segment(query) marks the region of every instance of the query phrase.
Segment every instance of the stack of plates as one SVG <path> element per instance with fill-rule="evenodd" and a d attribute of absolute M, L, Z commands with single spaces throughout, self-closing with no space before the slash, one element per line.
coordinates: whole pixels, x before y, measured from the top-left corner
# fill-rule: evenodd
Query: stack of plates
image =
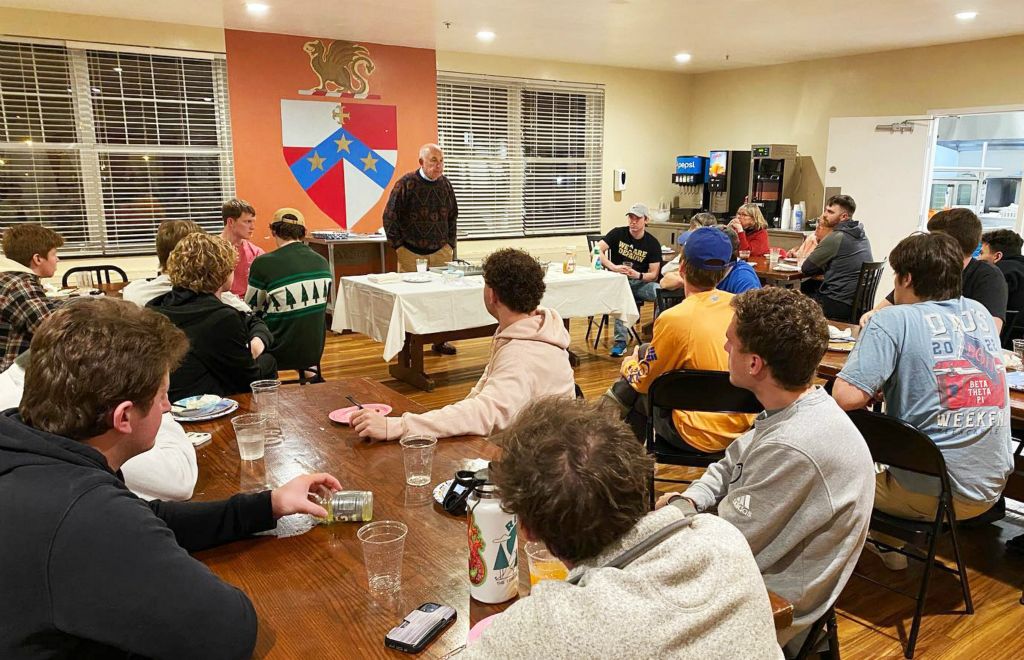
<path fill-rule="evenodd" d="M 198 395 L 173 402 L 171 411 L 172 417 L 178 422 L 196 422 L 212 420 L 234 412 L 238 407 L 238 403 L 232 399 L 222 398 L 215 395 Z"/>

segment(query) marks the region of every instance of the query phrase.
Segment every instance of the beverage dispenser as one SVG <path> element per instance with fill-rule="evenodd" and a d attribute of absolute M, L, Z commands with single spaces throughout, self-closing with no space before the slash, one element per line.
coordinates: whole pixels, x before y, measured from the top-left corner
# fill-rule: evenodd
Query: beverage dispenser
<path fill-rule="evenodd" d="M 707 184 L 709 199 L 708 211 L 720 217 L 732 218 L 743 203 L 748 191 L 748 179 L 750 171 L 751 151 L 734 151 L 720 150 L 709 152 L 709 160 Z"/>
<path fill-rule="evenodd" d="M 707 176 L 707 158 L 700 156 L 678 156 L 676 160 L 676 167 L 672 177 L 672 183 L 678 186 L 679 191 L 672 215 L 685 219 L 691 218 L 694 213 L 707 208 L 708 200 L 705 183 Z"/>
<path fill-rule="evenodd" d="M 752 146 L 749 188 L 750 201 L 760 207 L 770 227 L 779 227 L 784 200 L 793 198 L 797 151 L 796 145 L 763 144 Z"/>

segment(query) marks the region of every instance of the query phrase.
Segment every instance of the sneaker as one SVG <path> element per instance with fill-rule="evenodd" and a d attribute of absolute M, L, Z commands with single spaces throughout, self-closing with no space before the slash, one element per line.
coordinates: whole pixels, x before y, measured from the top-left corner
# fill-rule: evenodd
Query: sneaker
<path fill-rule="evenodd" d="M 627 346 L 626 342 L 615 342 L 613 346 L 610 351 L 610 357 L 619 357 L 623 356 L 626 350 Z"/>
<path fill-rule="evenodd" d="M 865 549 L 879 557 L 887 569 L 897 571 L 906 570 L 908 567 L 908 560 L 906 556 L 894 551 L 884 551 L 879 548 L 869 539 L 865 544 Z"/>
<path fill-rule="evenodd" d="M 456 348 L 448 342 L 441 343 L 436 343 L 432 345 L 432 350 L 436 353 L 442 355 L 455 355 L 457 352 Z"/>

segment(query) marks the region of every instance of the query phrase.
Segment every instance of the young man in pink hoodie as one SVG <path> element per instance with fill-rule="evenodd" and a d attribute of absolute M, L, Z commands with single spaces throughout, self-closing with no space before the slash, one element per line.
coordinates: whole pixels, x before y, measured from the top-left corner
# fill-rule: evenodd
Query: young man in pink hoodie
<path fill-rule="evenodd" d="M 492 253 L 483 263 L 484 301 L 487 310 L 499 323 L 493 340 L 490 359 L 479 381 L 464 400 L 439 409 L 420 414 L 405 413 L 401 418 L 388 418 L 366 409 L 353 414 L 351 423 L 360 436 L 372 440 L 396 440 L 409 434 L 425 434 L 443 437 L 466 435 L 487 436 L 507 428 L 520 410 L 532 400 L 546 396 L 562 396 L 571 399 L 575 392 L 574 377 L 567 352 L 570 336 L 556 311 L 538 306 L 545 291 L 544 271 L 535 259 L 523 250 L 505 248 Z"/>

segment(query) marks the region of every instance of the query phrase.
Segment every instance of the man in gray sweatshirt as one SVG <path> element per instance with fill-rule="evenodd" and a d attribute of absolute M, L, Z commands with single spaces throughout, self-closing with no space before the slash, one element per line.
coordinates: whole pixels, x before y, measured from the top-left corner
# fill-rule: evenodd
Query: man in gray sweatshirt
<path fill-rule="evenodd" d="M 864 440 L 847 416 L 824 390 L 810 384 L 828 343 L 827 324 L 819 306 L 797 292 L 773 287 L 749 291 L 733 299 L 735 316 L 725 335 L 731 383 L 753 392 L 766 409 L 754 421 L 754 428 L 730 444 L 722 460 L 710 466 L 702 477 L 681 495 L 699 512 L 718 506 L 718 515 L 740 530 L 749 544 L 767 587 L 790 601 L 795 609 L 793 626 L 778 632 L 779 643 L 791 649 L 800 645 L 808 627 L 834 603 L 853 570 L 867 535 L 874 494 L 874 467 Z M 659 508 L 680 495 L 671 492 L 659 500 Z"/>

